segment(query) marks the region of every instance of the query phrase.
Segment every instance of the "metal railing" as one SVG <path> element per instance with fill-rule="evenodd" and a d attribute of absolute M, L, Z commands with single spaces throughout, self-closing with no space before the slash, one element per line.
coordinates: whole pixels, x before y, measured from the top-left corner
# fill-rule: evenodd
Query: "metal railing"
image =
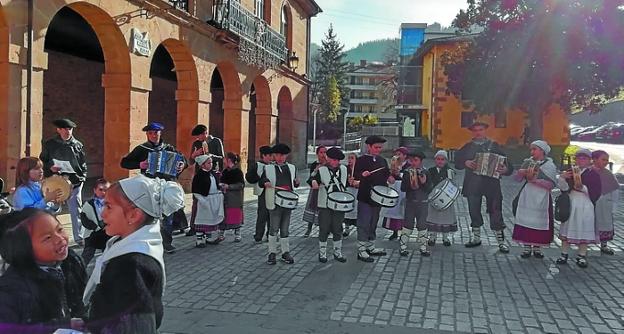
<path fill-rule="evenodd" d="M 188 11 L 188 0 L 168 0 L 168 1 L 174 8 L 189 12 Z"/>
<path fill-rule="evenodd" d="M 266 22 L 262 19 L 256 16 L 237 1 L 230 0 L 215 1 L 213 8 L 213 23 L 219 28 L 227 30 L 233 33 L 241 38 L 239 47 L 240 51 L 240 56 L 243 61 L 263 67 L 276 67 L 287 61 L 288 53 L 285 36 L 276 31 Z"/>

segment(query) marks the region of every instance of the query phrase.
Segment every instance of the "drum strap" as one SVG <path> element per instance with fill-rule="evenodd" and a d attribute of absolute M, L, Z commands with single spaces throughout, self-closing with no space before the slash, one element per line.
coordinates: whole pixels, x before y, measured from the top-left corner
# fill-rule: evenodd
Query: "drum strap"
<path fill-rule="evenodd" d="M 330 174 L 330 184 L 325 187 L 328 193 L 330 192 L 329 190 L 332 185 L 333 185 L 337 186 L 339 191 L 344 192 L 346 191 L 346 189 L 340 181 L 342 174 L 341 176 L 341 171 L 340 167 L 339 167 L 337 172 L 332 170 L 328 168 L 328 170 Z"/>

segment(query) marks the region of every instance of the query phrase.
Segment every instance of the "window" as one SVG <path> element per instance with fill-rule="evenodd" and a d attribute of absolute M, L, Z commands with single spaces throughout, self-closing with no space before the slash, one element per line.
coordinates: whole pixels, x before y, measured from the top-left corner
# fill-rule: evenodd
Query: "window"
<path fill-rule="evenodd" d="M 462 128 L 466 128 L 470 126 L 474 121 L 476 116 L 474 112 L 462 112 L 461 115 L 461 126 Z"/>
<path fill-rule="evenodd" d="M 290 14 L 290 10 L 288 6 L 284 5 L 281 12 L 280 29 L 280 33 L 285 37 L 286 41 L 286 47 L 290 50 L 292 50 L 292 29 L 290 20 L 291 20 Z"/>
<path fill-rule="evenodd" d="M 255 15 L 259 18 L 263 20 L 264 20 L 264 4 L 265 0 L 255 0 Z"/>
<path fill-rule="evenodd" d="M 356 80 L 356 84 L 361 85 L 363 84 L 363 78 L 361 77 L 357 77 Z"/>
<path fill-rule="evenodd" d="M 494 118 L 495 128 L 506 128 L 507 118 L 506 120 L 507 113 L 503 111 L 504 112 L 498 112 L 494 114 Z"/>
<path fill-rule="evenodd" d="M 374 99 L 376 98 L 375 93 L 376 92 L 369 92 L 369 97 L 370 99 Z"/>

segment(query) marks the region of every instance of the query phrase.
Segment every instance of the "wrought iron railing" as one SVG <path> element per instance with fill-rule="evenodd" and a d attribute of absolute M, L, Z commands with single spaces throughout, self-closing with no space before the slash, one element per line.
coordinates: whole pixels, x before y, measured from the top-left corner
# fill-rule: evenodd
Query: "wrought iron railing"
<path fill-rule="evenodd" d="M 287 61 L 288 53 L 285 36 L 274 30 L 262 19 L 257 17 L 243 6 L 239 1 L 233 0 L 216 0 L 213 9 L 213 20 L 208 23 L 213 23 L 219 28 L 227 30 L 240 37 L 239 46 L 239 57 L 246 63 L 262 68 L 276 68 Z"/>
<path fill-rule="evenodd" d="M 169 3 L 175 8 L 183 10 L 188 12 L 188 0 L 169 0 Z"/>

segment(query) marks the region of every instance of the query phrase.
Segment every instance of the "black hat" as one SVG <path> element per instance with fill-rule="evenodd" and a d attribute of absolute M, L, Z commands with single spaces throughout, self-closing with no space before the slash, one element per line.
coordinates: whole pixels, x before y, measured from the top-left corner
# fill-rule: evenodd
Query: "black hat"
<path fill-rule="evenodd" d="M 385 143 L 387 140 L 384 138 L 379 136 L 373 135 L 368 137 L 367 137 L 364 144 L 371 145 L 378 143 Z"/>
<path fill-rule="evenodd" d="M 266 146 L 261 146 L 259 149 L 260 154 L 263 155 L 267 155 L 272 153 L 272 148 L 269 146 L 268 146 L 264 145 Z"/>
<path fill-rule="evenodd" d="M 289 154 L 291 150 L 289 146 L 285 144 L 279 143 L 277 144 L 276 144 L 272 147 L 271 152 L 277 154 Z"/>
<path fill-rule="evenodd" d="M 160 123 L 154 122 L 152 122 L 142 128 L 142 131 L 146 132 L 149 131 L 161 131 L 165 129 L 165 127 Z"/>
<path fill-rule="evenodd" d="M 53 124 L 58 128 L 73 128 L 77 127 L 76 123 L 69 119 L 65 118 L 61 119 L 58 119 L 53 121 Z"/>
<path fill-rule="evenodd" d="M 343 152 L 338 148 L 337 147 L 333 147 L 329 149 L 328 149 L 326 153 L 327 157 L 331 159 L 341 160 L 345 158 L 345 156 Z"/>
<path fill-rule="evenodd" d="M 421 160 L 425 159 L 425 155 L 422 151 L 412 150 L 414 151 L 410 151 L 407 155 L 409 157 L 417 157 L 421 159 Z"/>
<path fill-rule="evenodd" d="M 192 136 L 197 136 L 207 131 L 208 130 L 206 126 L 202 124 L 197 124 L 192 130 Z"/>
<path fill-rule="evenodd" d="M 477 126 L 481 126 L 485 128 L 486 130 L 489 126 L 490 125 L 484 122 L 478 121 L 474 121 L 468 128 L 469 130 L 473 130 L 473 128 Z"/>

